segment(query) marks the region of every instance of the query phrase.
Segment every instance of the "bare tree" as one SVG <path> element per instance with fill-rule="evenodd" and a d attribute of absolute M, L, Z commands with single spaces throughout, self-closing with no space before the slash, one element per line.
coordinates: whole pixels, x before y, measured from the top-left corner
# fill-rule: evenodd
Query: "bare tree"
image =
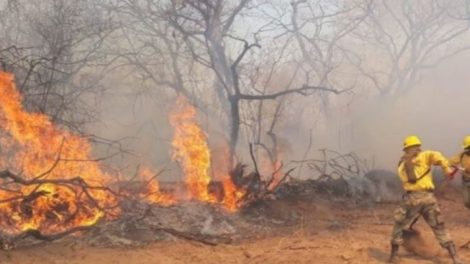
<path fill-rule="evenodd" d="M 189 0 L 179 1 L 169 1 L 157 4 L 153 1 L 143 0 L 122 0 L 115 10 L 123 10 L 140 23 L 133 30 L 140 30 L 152 35 L 151 41 L 143 42 L 145 48 L 156 45 L 148 50 L 156 51 L 153 55 L 162 54 L 166 60 L 162 62 L 163 68 L 160 72 L 152 71 L 148 78 L 154 78 L 156 83 L 169 87 L 176 91 L 190 97 L 194 101 L 200 101 L 205 96 L 195 92 L 191 94 L 188 77 L 180 72 L 190 73 L 206 67 L 212 74 L 211 78 L 206 77 L 203 83 L 207 86 L 208 81 L 213 80 L 214 91 L 204 91 L 215 96 L 229 123 L 230 146 L 233 154 L 239 138 L 240 127 L 243 122 L 242 107 L 241 101 L 254 101 L 273 100 L 286 95 L 296 93 L 307 95 L 311 91 L 322 91 L 338 93 L 335 89 L 310 84 L 306 82 L 299 85 L 295 88 L 268 93 L 261 92 L 250 86 L 250 74 L 245 71 L 243 61 L 249 57 L 254 56 L 255 52 L 261 48 L 256 29 L 251 29 L 242 34 L 233 28 L 238 19 L 246 19 L 255 8 L 260 8 L 270 1 L 262 1 L 258 2 L 246 0 L 236 2 L 224 0 L 198 1 Z M 137 52 L 131 58 L 132 64 L 142 67 L 142 60 L 135 61 Z M 144 69 L 144 73 L 151 72 Z M 192 62 L 198 63 L 193 66 Z M 170 28 L 166 26 L 169 22 Z"/>
<path fill-rule="evenodd" d="M 286 76 L 284 91 L 305 83 L 316 83 L 323 87 L 333 87 L 338 91 L 351 91 L 355 85 L 344 72 L 346 54 L 349 50 L 347 39 L 366 17 L 365 6 L 370 5 L 369 1 L 354 3 L 349 3 L 341 1 L 271 1 L 264 9 L 262 15 L 266 21 L 271 21 L 257 31 L 258 36 L 274 39 L 277 47 L 268 47 L 265 56 L 273 59 L 263 60 L 265 76 L 258 79 L 255 74 L 262 75 L 257 67 L 252 69 L 251 86 L 263 94 L 270 93 L 266 86 L 273 86 L 280 73 Z M 261 101 L 253 112 L 252 119 L 257 121 L 251 126 L 255 132 L 253 138 L 255 143 L 263 149 L 272 164 L 279 163 L 280 144 L 276 129 L 282 123 L 282 119 L 294 118 L 299 120 L 303 118 L 289 109 L 304 108 L 320 109 L 328 115 L 329 103 L 329 93 L 317 93 L 316 100 L 311 99 L 303 103 L 293 97 L 282 98 L 269 105 Z M 256 61 L 250 63 L 257 65 Z M 285 71 L 290 68 L 295 70 Z"/>
<path fill-rule="evenodd" d="M 354 55 L 350 53 L 350 61 L 357 66 L 359 71 L 381 95 L 386 96 L 396 97 L 412 89 L 421 79 L 423 73 L 427 70 L 436 66 L 444 60 L 468 51 L 470 47 L 467 40 L 470 26 L 466 1 L 452 1 L 440 0 L 398 1 L 380 0 L 374 2 L 373 6 L 368 9 L 368 15 L 361 27 L 355 32 L 356 38 L 355 44 L 357 48 Z"/>
<path fill-rule="evenodd" d="M 364 20 L 367 14 L 364 10 L 367 10 L 371 3 L 367 0 L 358 2 L 334 1 L 312 1 L 298 0 L 291 3 L 290 23 L 282 26 L 288 31 L 292 33 L 294 37 L 296 46 L 299 50 L 301 54 L 299 62 L 304 73 L 308 78 L 320 84 L 335 87 L 339 89 L 351 90 L 356 83 L 350 83 L 350 79 L 340 71 L 345 68 L 345 57 L 351 50 L 347 41 L 351 34 Z M 328 97 L 322 96 L 323 107 L 327 111 L 328 103 Z"/>
<path fill-rule="evenodd" d="M 4 2 L 0 8 L 3 15 L 0 19 L 0 34 L 2 38 L 0 45 L 0 64 L 3 70 L 15 72 L 18 86 L 25 98 L 25 105 L 31 110 L 48 114 L 55 121 L 76 129 L 84 122 L 94 119 L 96 114 L 92 105 L 83 98 L 88 94 L 97 94 L 104 87 L 99 87 L 99 81 L 102 76 L 100 71 L 105 63 L 104 57 L 98 52 L 102 46 L 105 39 L 112 30 L 111 23 L 94 1 L 68 1 L 62 0 L 32 1 L 15 0 Z"/>

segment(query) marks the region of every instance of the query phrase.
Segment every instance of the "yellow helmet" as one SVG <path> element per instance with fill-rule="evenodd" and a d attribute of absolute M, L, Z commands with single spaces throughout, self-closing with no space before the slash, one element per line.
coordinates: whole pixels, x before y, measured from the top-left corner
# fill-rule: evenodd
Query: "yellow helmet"
<path fill-rule="evenodd" d="M 421 141 L 417 136 L 413 135 L 411 136 L 409 136 L 404 139 L 403 148 L 404 149 L 414 146 L 421 145 Z M 469 144 L 470 146 L 470 142 L 469 140 Z"/>
<path fill-rule="evenodd" d="M 465 149 L 468 148 L 470 148 L 470 134 L 468 137 L 467 135 L 464 139 L 462 147 Z"/>

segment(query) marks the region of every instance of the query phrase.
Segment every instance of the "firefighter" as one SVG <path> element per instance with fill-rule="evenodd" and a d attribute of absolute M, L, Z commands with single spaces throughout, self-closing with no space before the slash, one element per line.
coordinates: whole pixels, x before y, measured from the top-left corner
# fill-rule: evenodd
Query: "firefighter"
<path fill-rule="evenodd" d="M 462 146 L 463 150 L 460 154 L 450 160 L 451 164 L 458 166 L 461 168 L 463 191 L 463 193 L 464 203 L 466 207 L 470 209 L 470 136 L 464 137 L 464 141 Z"/>
<path fill-rule="evenodd" d="M 424 151 L 421 150 L 421 140 L 416 136 L 410 136 L 405 138 L 403 146 L 404 153 L 399 162 L 398 169 L 398 174 L 405 192 L 403 199 L 398 209 L 394 211 L 394 218 L 395 222 L 392 233 L 390 263 L 396 263 L 400 261 L 397 255 L 399 247 L 403 242 L 403 230 L 414 220 L 421 215 L 430 227 L 441 246 L 447 250 L 454 264 L 462 264 L 457 254 L 455 245 L 451 239 L 440 214 L 440 210 L 436 199 L 433 192 L 435 188 L 433 181 L 431 169 L 432 166 L 440 166 L 444 171 L 448 177 L 452 178 L 457 170 L 452 168 L 449 162 L 440 152 L 428 150 Z"/>

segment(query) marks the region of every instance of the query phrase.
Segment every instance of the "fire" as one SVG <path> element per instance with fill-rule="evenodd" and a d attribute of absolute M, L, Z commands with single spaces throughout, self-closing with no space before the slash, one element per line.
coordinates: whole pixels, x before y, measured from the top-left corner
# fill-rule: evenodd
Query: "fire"
<path fill-rule="evenodd" d="M 197 122 L 196 117 L 196 109 L 183 96 L 177 98 L 175 110 L 170 114 L 170 122 L 174 129 L 174 137 L 172 141 L 173 153 L 173 159 L 177 161 L 181 164 L 185 178 L 186 184 L 192 198 L 205 202 L 214 203 L 220 202 L 226 208 L 232 211 L 236 209 L 238 199 L 243 196 L 244 191 L 239 189 L 235 186 L 225 171 L 220 179 L 215 179 L 222 182 L 223 194 L 222 202 L 215 194 L 209 192 L 209 185 L 213 180 L 209 173 L 211 166 L 211 153 L 207 141 L 207 136 Z"/>
<path fill-rule="evenodd" d="M 170 116 L 170 122 L 174 129 L 174 137 L 172 141 L 173 153 L 173 159 L 181 163 L 185 177 L 185 181 L 192 198 L 203 201 L 210 202 L 214 202 L 216 198 L 210 195 L 208 191 L 208 186 L 211 180 L 209 175 L 210 163 L 210 153 L 205 134 L 195 120 L 196 116 L 196 111 L 194 107 L 190 105 L 184 97 L 178 97 L 176 104 L 176 110 Z"/>
<path fill-rule="evenodd" d="M 277 186 L 282 179 L 283 175 L 282 174 L 282 162 L 278 159 L 272 163 L 272 169 L 270 170 L 274 171 L 272 178 L 271 184 L 267 187 L 269 189 L 267 190 L 272 190 Z"/>
<path fill-rule="evenodd" d="M 161 191 L 159 182 L 155 179 L 154 179 L 157 174 L 149 168 L 145 168 L 140 170 L 139 174 L 140 178 L 145 182 L 146 191 L 142 194 L 142 198 L 143 198 L 152 203 L 158 204 L 164 206 L 168 206 L 176 203 L 175 197 L 169 194 L 163 193 Z"/>
<path fill-rule="evenodd" d="M 244 196 L 245 192 L 245 190 L 237 188 L 230 178 L 228 176 L 227 178 L 223 180 L 223 183 L 225 195 L 223 202 L 224 207 L 228 210 L 233 212 L 237 210 L 239 207 L 238 201 Z"/>
<path fill-rule="evenodd" d="M 7 169 L 19 175 L 26 180 L 44 180 L 44 183 L 19 184 L 3 181 L 0 191 L 0 224 L 5 231 L 13 233 L 23 231 L 27 229 L 35 229 L 45 232 L 54 232 L 77 226 L 88 226 L 94 224 L 105 216 L 104 208 L 108 208 L 110 212 L 117 214 L 116 201 L 112 195 L 102 187 L 110 180 L 110 176 L 101 170 L 98 163 L 91 159 L 91 145 L 86 139 L 53 125 L 49 117 L 43 114 L 26 112 L 21 104 L 22 99 L 13 82 L 13 76 L 9 74 L 0 72 L 0 162 L 1 170 Z M 71 180 L 79 176 L 84 183 L 92 187 L 87 190 L 71 183 L 53 184 L 46 181 L 57 179 Z"/>
<path fill-rule="evenodd" d="M 54 125 L 50 118 L 44 114 L 27 112 L 22 105 L 22 99 L 13 82 L 13 75 L 0 72 L 0 177 L 0 222 L 3 232 L 17 233 L 30 229 L 38 230 L 45 234 L 63 231 L 71 228 L 94 225 L 100 220 L 117 217 L 120 213 L 118 197 L 107 187 L 115 178 L 102 170 L 98 161 L 93 159 L 91 154 L 92 146 L 87 139 Z M 238 201 L 245 192 L 235 186 L 226 172 L 215 172 L 217 180 L 210 177 L 211 161 L 211 152 L 208 145 L 206 135 L 196 120 L 196 109 L 181 96 L 177 101 L 175 110 L 170 116 L 170 123 L 174 127 L 173 152 L 173 159 L 179 162 L 182 167 L 189 196 L 193 199 L 205 202 L 222 204 L 227 210 L 233 211 L 238 208 Z M 138 197 L 152 203 L 165 206 L 180 202 L 175 195 L 162 192 L 152 169 L 143 169 L 138 173 L 145 187 Z M 217 195 L 213 193 L 214 188 L 221 191 Z M 13 175 L 1 173 L 11 171 Z"/>

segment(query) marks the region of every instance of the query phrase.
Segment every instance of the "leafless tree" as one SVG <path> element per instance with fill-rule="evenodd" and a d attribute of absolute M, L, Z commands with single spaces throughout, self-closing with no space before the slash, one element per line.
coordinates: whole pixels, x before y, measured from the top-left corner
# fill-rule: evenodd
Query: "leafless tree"
<path fill-rule="evenodd" d="M 468 40 L 470 25 L 468 11 L 468 1 L 427 0 L 409 1 L 399 0 L 401 1 L 377 0 L 368 10 L 368 15 L 361 27 L 355 33 L 357 39 L 353 42 L 356 47 L 355 53 L 349 57 L 359 71 L 381 95 L 386 96 L 397 97 L 410 90 L 419 83 L 424 72 L 438 65 L 444 60 L 468 51 L 470 47 Z"/>
<path fill-rule="evenodd" d="M 191 92 L 190 79 L 182 71 L 187 74 L 196 71 L 209 70 L 210 77 L 202 81 L 207 88 L 209 82 L 213 81 L 214 90 L 210 91 L 208 96 L 214 95 L 228 120 L 230 144 L 233 153 L 239 139 L 240 126 L 244 122 L 242 113 L 243 109 L 242 101 L 254 101 L 273 100 L 289 94 L 298 93 L 305 95 L 312 91 L 322 91 L 338 93 L 335 89 L 311 84 L 306 82 L 288 90 L 276 89 L 271 93 L 264 93 L 251 86 L 249 81 L 251 73 L 246 72 L 243 62 L 262 48 L 256 30 L 250 28 L 247 33 L 241 33 L 234 29 L 234 25 L 239 19 L 246 21 L 252 11 L 266 5 L 270 1 L 253 1 L 249 0 L 235 1 L 220 0 L 200 1 L 187 0 L 181 1 L 167 1 L 158 4 L 153 1 L 145 0 L 122 0 L 114 9 L 123 11 L 134 18 L 139 24 L 133 30 L 140 30 L 152 36 L 145 41 L 141 41 L 141 45 L 132 56 L 130 60 L 133 64 L 143 69 L 146 74 L 157 83 L 171 88 L 177 92 L 182 93 L 196 101 L 200 101 L 205 96 L 195 92 Z M 147 48 L 152 55 L 161 55 L 163 68 L 160 72 L 149 71 L 148 58 L 140 57 L 147 62 L 136 60 L 138 53 Z M 136 40 L 131 38 L 130 43 Z"/>
<path fill-rule="evenodd" d="M 267 21 L 271 22 L 260 28 L 257 34 L 260 38 L 266 37 L 275 40 L 276 47 L 268 47 L 269 53 L 264 54 L 272 60 L 263 60 L 265 76 L 261 78 L 250 77 L 252 87 L 256 88 L 262 94 L 269 93 L 267 86 L 272 86 L 273 80 L 280 74 L 286 75 L 286 90 L 304 83 L 316 83 L 324 87 L 333 87 L 339 91 L 351 91 L 356 84 L 344 72 L 346 54 L 349 50 L 347 39 L 366 17 L 365 7 L 371 5 L 369 1 L 350 3 L 339 1 L 272 1 L 263 8 L 262 17 Z M 327 114 L 329 106 L 329 93 L 317 93 L 316 100 L 310 98 L 307 103 L 301 103 L 292 97 L 285 97 L 275 101 L 272 106 L 262 101 L 255 108 L 252 119 L 257 121 L 251 126 L 255 132 L 254 141 L 263 149 L 273 164 L 279 161 L 280 146 L 276 128 L 285 118 L 300 117 L 290 109 L 294 108 L 313 108 L 320 109 Z M 254 74 L 261 74 L 257 68 L 250 70 Z M 290 68 L 295 70 L 285 71 Z"/>
<path fill-rule="evenodd" d="M 103 14 L 103 10 L 98 7 L 96 2 L 91 0 L 75 1 L 57 0 L 35 1 L 12 0 L 1 2 L 0 34 L 2 41 L 0 45 L 0 64 L 2 69 L 15 73 L 16 81 L 25 99 L 25 105 L 31 110 L 48 114 L 55 121 L 73 128 L 77 129 L 85 122 L 95 118 L 96 113 L 92 103 L 85 99 L 86 95 L 97 94 L 104 88 L 99 86 L 99 81 L 102 76 L 101 65 L 105 65 L 105 58 L 98 52 L 102 46 L 105 39 L 112 31 L 111 20 Z"/>

